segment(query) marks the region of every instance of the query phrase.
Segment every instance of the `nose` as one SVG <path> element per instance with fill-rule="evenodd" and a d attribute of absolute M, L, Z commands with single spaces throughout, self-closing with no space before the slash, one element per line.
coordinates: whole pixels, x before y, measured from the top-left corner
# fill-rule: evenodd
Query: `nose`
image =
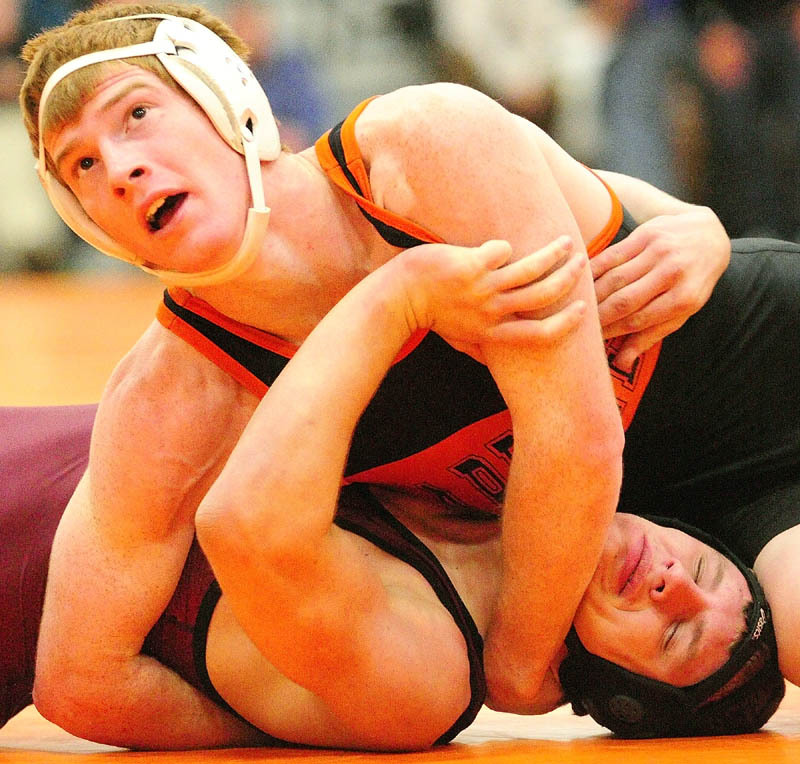
<path fill-rule="evenodd" d="M 143 178 L 147 173 L 147 166 L 140 156 L 119 146 L 107 146 L 102 149 L 102 158 L 107 170 L 108 181 L 114 195 L 120 198 L 124 198 L 138 179 Z"/>
<path fill-rule="evenodd" d="M 667 615 L 672 618 L 688 619 L 705 609 L 708 605 L 705 592 L 701 589 L 680 562 L 675 561 L 668 563 L 656 573 L 651 582 L 650 591 L 650 597 L 654 604 Z"/>

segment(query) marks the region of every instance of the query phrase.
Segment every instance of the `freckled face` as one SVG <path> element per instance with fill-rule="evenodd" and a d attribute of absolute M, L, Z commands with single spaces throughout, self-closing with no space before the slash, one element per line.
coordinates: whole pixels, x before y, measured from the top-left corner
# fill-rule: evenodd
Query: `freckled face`
<path fill-rule="evenodd" d="M 578 636 L 589 651 L 637 673 L 679 686 L 687 686 L 705 678 L 727 662 L 730 647 L 740 636 L 745 627 L 743 608 L 751 599 L 746 579 L 731 561 L 704 543 L 676 529 L 661 527 L 639 517 L 620 513 L 616 515 L 608 534 L 600 563 L 579 607 L 574 623 Z"/>
<path fill-rule="evenodd" d="M 189 272 L 199 271 L 225 263 L 239 248 L 251 199 L 243 157 L 227 145 L 202 110 L 186 95 L 169 86 L 151 72 L 132 65 L 120 64 L 93 92 L 74 121 L 45 135 L 45 148 L 55 162 L 60 179 L 69 187 L 91 219 L 124 247 L 161 267 Z"/>

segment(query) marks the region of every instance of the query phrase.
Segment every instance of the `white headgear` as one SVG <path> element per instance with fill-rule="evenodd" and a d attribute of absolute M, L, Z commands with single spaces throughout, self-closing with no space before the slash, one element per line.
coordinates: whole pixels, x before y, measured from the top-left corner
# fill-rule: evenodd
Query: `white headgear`
<path fill-rule="evenodd" d="M 54 208 L 72 230 L 94 247 L 107 254 L 134 264 L 172 284 L 187 286 L 218 284 L 236 277 L 247 269 L 256 257 L 266 232 L 270 210 L 265 204 L 259 161 L 276 159 L 281 151 L 278 129 L 265 93 L 246 63 L 219 37 L 206 27 L 191 19 L 162 14 L 140 14 L 109 19 L 108 22 L 138 18 L 160 18 L 152 41 L 90 53 L 76 58 L 59 67 L 49 78 L 43 90 L 39 106 L 39 145 L 37 171 Z M 90 219 L 73 193 L 48 171 L 43 141 L 43 118 L 46 102 L 56 84 L 75 71 L 90 64 L 155 54 L 168 72 L 205 112 L 218 132 L 233 149 L 244 155 L 252 201 L 243 238 L 237 253 L 227 263 L 209 270 L 193 273 L 154 269 L 145 265 L 145 259 L 127 250 L 115 241 Z"/>

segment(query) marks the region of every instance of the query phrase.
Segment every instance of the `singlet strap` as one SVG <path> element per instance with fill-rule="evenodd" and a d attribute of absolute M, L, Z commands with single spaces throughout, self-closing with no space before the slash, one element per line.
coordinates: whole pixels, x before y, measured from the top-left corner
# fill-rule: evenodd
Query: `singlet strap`
<path fill-rule="evenodd" d="M 388 243 L 399 248 L 408 248 L 424 243 L 441 242 L 445 241 L 436 234 L 374 203 L 368 173 L 355 137 L 355 127 L 357 119 L 366 107 L 376 97 L 372 97 L 359 104 L 346 119 L 320 137 L 315 145 L 318 161 L 332 182 L 357 202 L 359 209 Z"/>
<path fill-rule="evenodd" d="M 358 535 L 413 567 L 426 579 L 441 603 L 449 612 L 462 634 L 466 644 L 469 667 L 471 694 L 469 703 L 457 720 L 436 740 L 435 744 L 447 743 L 474 721 L 486 697 L 486 682 L 483 664 L 483 640 L 469 611 L 439 560 L 422 540 L 392 515 L 369 491 L 365 485 L 351 485 L 342 489 L 335 522 L 339 527 Z"/>
<path fill-rule="evenodd" d="M 622 204 L 613 189 L 595 172 L 590 168 L 585 168 L 601 182 L 608 192 L 612 205 L 611 213 L 603 229 L 593 238 L 586 245 L 588 257 L 593 257 L 614 242 L 620 231 L 625 216 L 625 212 Z"/>

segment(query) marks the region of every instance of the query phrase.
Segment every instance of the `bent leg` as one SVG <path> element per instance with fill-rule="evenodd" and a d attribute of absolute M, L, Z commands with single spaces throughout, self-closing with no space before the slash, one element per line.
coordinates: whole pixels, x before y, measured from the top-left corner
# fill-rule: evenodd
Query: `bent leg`
<path fill-rule="evenodd" d="M 86 466 L 95 406 L 73 407 L 0 407 L 0 431 L 3 439 L 0 448 L 0 591 L 0 686 L 0 726 L 32 701 L 36 639 L 43 603 L 49 556 L 56 528 L 68 501 Z"/>
<path fill-rule="evenodd" d="M 764 589 L 772 610 L 779 650 L 779 661 L 781 670 L 787 680 L 800 686 L 800 590 L 797 585 L 800 575 L 800 524 L 781 533 L 768 542 L 756 559 L 754 569 Z"/>

